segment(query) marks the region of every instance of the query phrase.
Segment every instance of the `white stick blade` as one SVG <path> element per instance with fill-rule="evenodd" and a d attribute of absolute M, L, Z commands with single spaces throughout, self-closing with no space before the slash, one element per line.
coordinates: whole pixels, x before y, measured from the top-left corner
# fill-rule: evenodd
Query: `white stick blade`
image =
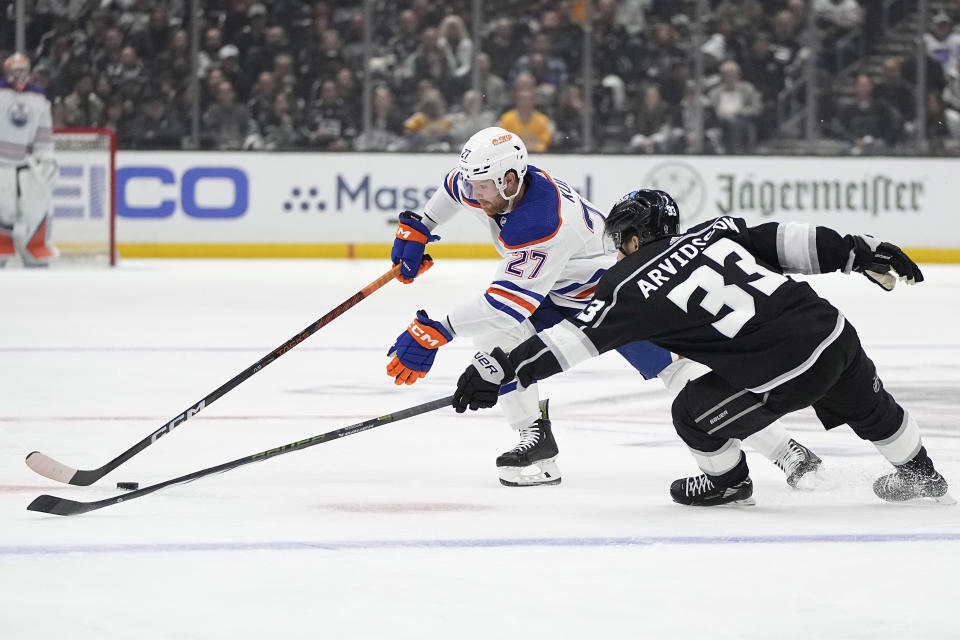
<path fill-rule="evenodd" d="M 26 463 L 29 468 L 38 474 L 50 479 L 66 484 L 68 484 L 75 474 L 77 470 L 61 463 L 40 452 L 35 451 L 29 454 L 26 459 Z"/>

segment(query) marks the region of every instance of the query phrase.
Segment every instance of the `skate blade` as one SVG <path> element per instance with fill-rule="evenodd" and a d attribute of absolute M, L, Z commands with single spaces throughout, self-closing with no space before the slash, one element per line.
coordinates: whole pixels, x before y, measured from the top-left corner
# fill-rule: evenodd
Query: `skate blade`
<path fill-rule="evenodd" d="M 948 506 L 957 505 L 957 500 L 949 493 L 947 493 L 942 496 L 936 497 L 921 497 L 899 502 L 893 502 L 893 504 L 902 504 L 914 506 Z"/>
<path fill-rule="evenodd" d="M 498 467 L 499 479 L 501 484 L 505 486 L 518 487 L 560 484 L 561 480 L 559 469 L 553 459 L 541 461 L 533 465 L 525 467 Z"/>
<path fill-rule="evenodd" d="M 743 499 L 725 503 L 691 504 L 686 504 L 678 502 L 674 500 L 675 503 L 685 507 L 706 508 L 726 508 L 749 507 L 756 507 L 756 501 L 752 496 Z"/>
<path fill-rule="evenodd" d="M 696 505 L 699 506 L 704 506 L 722 508 L 754 507 L 756 506 L 756 500 L 751 496 L 743 499 L 720 504 L 706 505 Z"/>

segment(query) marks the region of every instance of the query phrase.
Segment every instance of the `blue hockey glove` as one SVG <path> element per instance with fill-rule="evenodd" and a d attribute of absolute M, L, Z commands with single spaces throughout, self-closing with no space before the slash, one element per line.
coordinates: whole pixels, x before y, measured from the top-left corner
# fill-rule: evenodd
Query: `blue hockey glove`
<path fill-rule="evenodd" d="M 434 362 L 437 348 L 452 340 L 453 336 L 443 326 L 440 322 L 430 319 L 424 310 L 419 310 L 415 319 L 406 330 L 398 337 L 388 353 L 388 357 L 393 357 L 386 369 L 388 374 L 395 378 L 395 384 L 399 385 L 403 384 L 412 385 L 419 379 L 425 377 Z"/>
<path fill-rule="evenodd" d="M 419 215 L 410 211 L 403 211 L 399 216 L 398 227 L 391 254 L 392 264 L 401 264 L 401 272 L 396 278 L 404 283 L 412 283 L 416 277 L 432 266 L 432 259 L 428 256 L 424 256 L 425 247 L 428 242 L 441 240 L 439 236 L 431 234 Z"/>

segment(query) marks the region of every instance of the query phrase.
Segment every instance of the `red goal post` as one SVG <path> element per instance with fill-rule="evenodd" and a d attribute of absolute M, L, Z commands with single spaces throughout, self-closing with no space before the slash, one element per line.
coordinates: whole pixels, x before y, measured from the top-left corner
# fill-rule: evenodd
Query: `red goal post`
<path fill-rule="evenodd" d="M 103 262 L 112 266 L 116 264 L 116 135 L 112 129 L 98 128 L 59 128 L 54 131 L 55 157 L 59 165 L 59 174 L 53 193 L 52 228 L 52 242 L 57 248 L 62 259 L 75 259 L 83 261 Z"/>

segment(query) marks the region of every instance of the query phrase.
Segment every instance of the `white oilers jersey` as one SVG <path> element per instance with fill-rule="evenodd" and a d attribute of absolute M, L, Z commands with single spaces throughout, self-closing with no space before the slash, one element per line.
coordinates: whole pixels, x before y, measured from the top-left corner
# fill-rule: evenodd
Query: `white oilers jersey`
<path fill-rule="evenodd" d="M 4 80 L 0 79 L 0 166 L 14 166 L 23 164 L 26 156 L 31 153 L 40 156 L 52 153 L 53 149 L 52 121 L 50 103 L 39 88 L 29 84 L 23 91 L 16 90 Z"/>
<path fill-rule="evenodd" d="M 424 206 L 424 222 L 431 230 L 464 210 L 469 210 L 487 225 L 494 245 L 502 257 L 488 289 L 475 299 L 450 311 L 446 317 L 456 333 L 463 336 L 476 336 L 512 328 L 530 317 L 547 297 L 558 306 L 581 309 L 590 301 L 603 272 L 615 263 L 615 254 L 603 253 L 604 216 L 588 201 L 562 181 L 533 166 L 529 166 L 526 181 L 526 191 L 514 210 L 507 214 L 488 216 L 477 202 L 466 197 L 462 192 L 458 170 L 448 172 L 442 189 L 438 189 Z"/>

